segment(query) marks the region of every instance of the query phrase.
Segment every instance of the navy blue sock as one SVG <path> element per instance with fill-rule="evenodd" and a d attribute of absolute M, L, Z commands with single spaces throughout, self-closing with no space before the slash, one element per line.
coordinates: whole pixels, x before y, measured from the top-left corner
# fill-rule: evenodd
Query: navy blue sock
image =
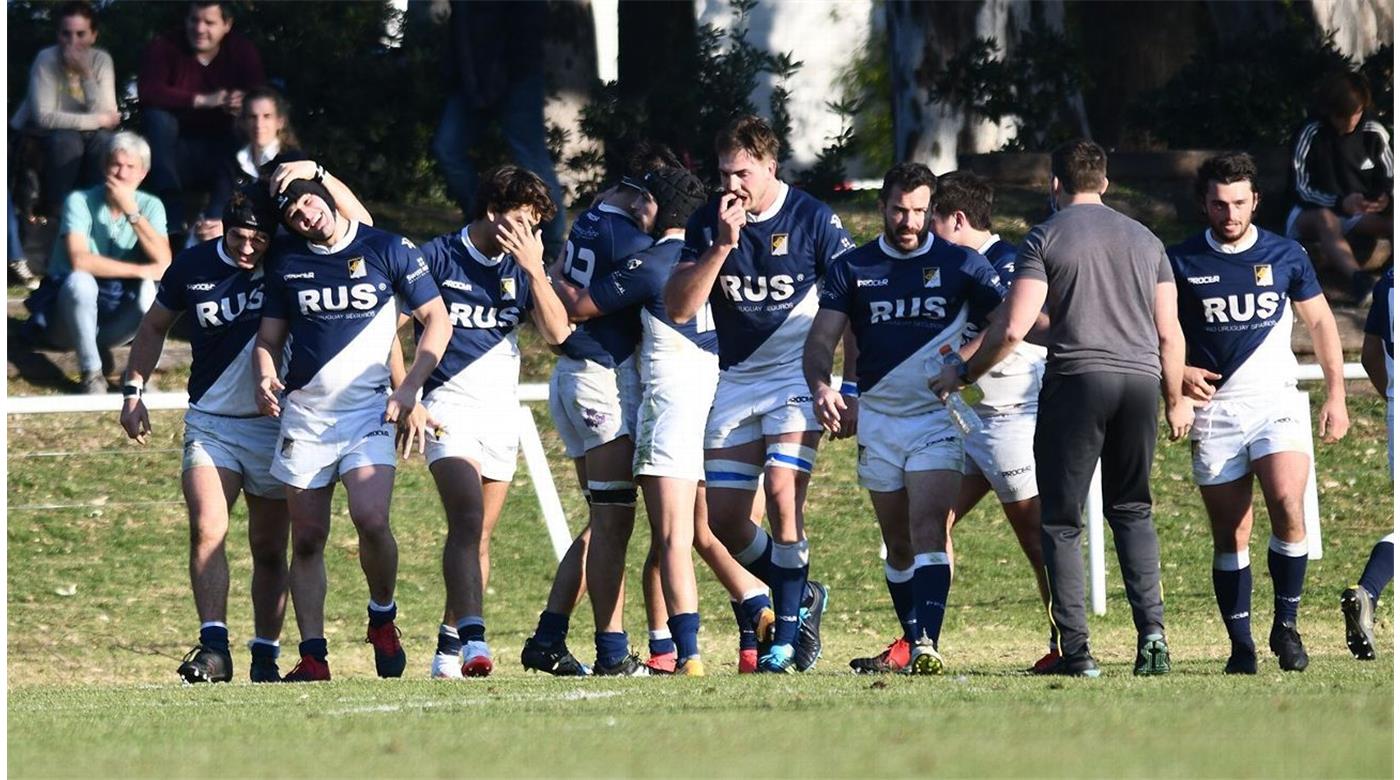
<path fill-rule="evenodd" d="M 1273 549 L 1271 539 L 1271 547 L 1268 553 L 1268 566 L 1274 589 L 1274 621 L 1296 624 L 1298 609 L 1302 594 L 1308 559 L 1306 553 L 1295 556 L 1285 555 Z"/>
<path fill-rule="evenodd" d="M 229 649 L 228 628 L 224 626 L 207 625 L 201 627 L 199 633 L 199 643 L 206 648 L 227 653 Z"/>
<path fill-rule="evenodd" d="M 325 638 L 317 638 L 302 641 L 299 645 L 299 654 L 302 656 L 309 656 L 325 663 L 328 653 L 327 646 L 327 642 Z"/>
<path fill-rule="evenodd" d="M 739 632 L 739 649 L 757 649 L 757 638 L 753 624 L 747 618 L 744 606 L 740 602 L 730 601 L 731 606 Z"/>
<path fill-rule="evenodd" d="M 1358 585 L 1370 595 L 1374 606 L 1379 599 L 1381 593 L 1393 578 L 1394 564 L 1394 543 L 1384 540 L 1374 545 Z"/>
<path fill-rule="evenodd" d="M 782 566 L 775 559 L 770 567 L 775 581 L 771 584 L 777 619 L 774 630 L 773 645 L 794 645 L 799 627 L 801 602 L 805 592 L 807 576 L 807 565 L 801 565 L 789 567 Z M 787 545 L 772 545 L 770 548 L 775 556 L 787 556 L 788 562 L 794 562 L 800 554 L 796 550 L 802 543 Z"/>
<path fill-rule="evenodd" d="M 649 638 L 648 643 L 649 654 L 654 655 L 662 655 L 677 652 L 677 643 L 672 637 L 658 638 Z M 668 619 L 668 626 L 671 624 Z M 674 629 L 671 633 L 674 635 Z"/>
<path fill-rule="evenodd" d="M 469 623 L 459 622 L 457 629 L 461 642 L 485 642 L 485 634 L 486 632 L 484 623 L 479 618 Z"/>
<path fill-rule="evenodd" d="M 254 662 L 265 660 L 270 660 L 274 661 L 278 658 L 280 651 L 280 646 L 261 641 L 255 641 L 249 644 L 250 654 Z"/>
<path fill-rule="evenodd" d="M 609 666 L 618 663 L 629 654 L 628 639 L 626 632 L 596 632 L 595 637 L 595 646 L 597 654 L 597 664 L 601 666 Z"/>
<path fill-rule="evenodd" d="M 540 616 L 535 633 L 534 638 L 538 643 L 546 645 L 554 645 L 565 640 L 568 632 L 570 617 L 566 614 L 543 611 Z"/>
<path fill-rule="evenodd" d="M 914 603 L 914 589 L 912 575 L 902 582 L 897 582 L 889 578 L 887 569 L 886 583 L 896 615 L 903 629 L 903 638 L 911 643 L 917 640 L 919 634 L 917 613 Z"/>
<path fill-rule="evenodd" d="M 774 544 L 771 538 L 760 528 L 759 533 L 763 534 L 766 541 L 762 552 L 757 558 L 750 562 L 742 565 L 751 573 L 776 593 L 775 579 L 780 576 L 772 562 L 772 557 Z"/>
<path fill-rule="evenodd" d="M 679 659 L 683 660 L 699 655 L 698 646 L 698 632 L 700 624 L 700 616 L 694 612 L 677 614 L 668 620 L 668 626 L 675 640 L 674 646 Z"/>
<path fill-rule="evenodd" d="M 1252 568 L 1246 565 L 1238 570 L 1212 569 L 1212 575 L 1215 595 L 1223 623 L 1232 642 L 1242 643 L 1253 646 L 1250 615 L 1252 587 Z"/>
<path fill-rule="evenodd" d="M 917 567 L 912 580 L 915 605 L 920 632 L 934 644 L 935 649 L 938 645 L 951 581 L 951 566 L 947 563 L 945 554 L 931 554 L 943 556 L 942 562 L 920 563 Z"/>
<path fill-rule="evenodd" d="M 441 625 L 438 632 L 436 653 L 440 655 L 456 655 L 460 653 L 462 648 L 462 640 L 455 629 L 450 629 L 445 625 Z"/>
<path fill-rule="evenodd" d="M 395 602 L 391 602 L 387 610 L 382 610 L 376 609 L 372 606 L 367 608 L 369 623 L 370 627 L 379 627 L 394 621 L 397 615 L 397 607 Z"/>

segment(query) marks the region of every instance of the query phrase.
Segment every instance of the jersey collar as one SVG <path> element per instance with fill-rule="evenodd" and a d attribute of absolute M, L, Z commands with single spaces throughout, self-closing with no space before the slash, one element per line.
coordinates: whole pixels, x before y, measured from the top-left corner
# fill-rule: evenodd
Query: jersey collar
<path fill-rule="evenodd" d="M 928 252 L 932 247 L 935 240 L 934 234 L 930 231 L 927 235 L 922 245 L 914 250 L 909 252 L 904 252 L 890 245 L 882 231 L 878 239 L 879 245 L 882 252 L 891 257 L 897 259 L 905 259 L 921 255 Z"/>
<path fill-rule="evenodd" d="M 657 239 L 654 245 L 659 245 L 667 242 L 676 241 L 683 241 L 685 237 L 676 235 L 668 235 Z"/>
<path fill-rule="evenodd" d="M 1259 235 L 1257 227 L 1251 224 L 1240 241 L 1232 245 L 1224 245 L 1217 241 L 1209 228 L 1205 231 L 1206 241 L 1212 250 L 1224 254 L 1240 254 L 1252 248 L 1257 243 Z"/>
<path fill-rule="evenodd" d="M 506 255 L 504 252 L 493 257 L 487 255 L 479 250 L 472 242 L 469 235 L 468 227 L 464 226 L 460 232 L 460 239 L 470 256 L 480 264 L 484 266 L 491 267 L 497 266 L 502 262 Z"/>
<path fill-rule="evenodd" d="M 225 245 L 225 239 L 221 237 L 217 239 L 216 248 L 217 255 L 222 262 L 236 270 L 243 271 L 251 274 L 251 278 L 256 279 L 262 277 L 262 264 L 260 262 L 251 269 L 242 269 L 231 256 L 227 253 Z"/>
<path fill-rule="evenodd" d="M 636 220 L 632 214 L 626 210 L 607 203 L 599 203 L 596 208 L 601 212 L 612 214 L 622 217 L 636 225 Z"/>
<path fill-rule="evenodd" d="M 993 233 L 977 251 L 985 256 L 990 249 L 998 242 L 1002 239 L 998 234 Z"/>
<path fill-rule="evenodd" d="M 751 224 L 766 221 L 776 216 L 784 204 L 790 189 L 788 185 L 780 180 L 777 180 L 778 193 L 773 202 L 767 209 L 757 215 L 746 213 L 746 221 Z"/>
<path fill-rule="evenodd" d="M 340 241 L 332 245 L 323 245 L 308 241 L 306 242 L 309 250 L 314 254 L 323 255 L 331 255 L 341 251 L 348 247 L 355 239 L 357 234 L 359 223 L 351 219 L 348 229 Z"/>

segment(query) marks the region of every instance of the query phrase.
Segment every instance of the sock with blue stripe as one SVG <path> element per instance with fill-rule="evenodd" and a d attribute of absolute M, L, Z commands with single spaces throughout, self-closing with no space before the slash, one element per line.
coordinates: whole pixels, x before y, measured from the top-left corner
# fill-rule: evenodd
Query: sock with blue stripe
<path fill-rule="evenodd" d="M 1232 642 L 1254 646 L 1251 627 L 1252 570 L 1247 549 L 1234 553 L 1216 553 L 1212 573 L 1215 596 L 1222 620 Z"/>
<path fill-rule="evenodd" d="M 199 635 L 199 644 L 209 649 L 229 653 L 229 646 L 228 629 L 224 623 L 216 621 L 210 621 L 201 624 Z"/>
<path fill-rule="evenodd" d="M 772 543 L 770 560 L 775 580 L 772 587 L 777 617 L 773 641 L 774 645 L 794 645 L 799 627 L 801 603 L 806 587 L 807 574 L 808 546 L 806 540 L 790 544 Z"/>
<path fill-rule="evenodd" d="M 1274 621 L 1296 624 L 1298 609 L 1303 589 L 1307 565 L 1307 545 L 1305 540 L 1290 543 L 1271 536 L 1269 543 L 1268 566 L 1274 589 Z"/>
<path fill-rule="evenodd" d="M 661 629 L 648 631 L 648 650 L 651 655 L 662 655 L 676 652 L 678 643 L 673 638 L 674 630 Z"/>
<path fill-rule="evenodd" d="M 535 641 L 541 644 L 550 646 L 563 642 L 568 633 L 570 616 L 566 614 L 544 611 L 540 616 L 534 636 Z"/>
<path fill-rule="evenodd" d="M 698 632 L 700 624 L 700 617 L 698 613 L 679 613 L 668 620 L 668 626 L 675 639 L 674 647 L 677 653 L 678 660 L 682 661 L 699 655 L 698 644 Z"/>
<path fill-rule="evenodd" d="M 458 655 L 462 648 L 462 641 L 456 628 L 441 623 L 438 633 L 436 653 L 440 655 Z"/>
<path fill-rule="evenodd" d="M 916 613 L 920 632 L 931 641 L 936 648 L 939 642 L 951 581 L 951 565 L 946 552 L 916 554 L 914 575 L 912 579 Z"/>
<path fill-rule="evenodd" d="M 1393 578 L 1394 564 L 1394 545 L 1389 535 L 1374 546 L 1359 582 L 1359 586 L 1369 594 L 1374 607 L 1378 601 L 1381 593 Z"/>
<path fill-rule="evenodd" d="M 596 661 L 599 666 L 611 666 L 616 664 L 629 654 L 628 639 L 626 632 L 595 632 Z"/>
<path fill-rule="evenodd" d="M 392 601 L 387 605 L 381 605 L 371 600 L 367 608 L 369 623 L 370 627 L 379 627 L 394 621 L 397 615 L 397 611 L 396 602 Z"/>
<path fill-rule="evenodd" d="M 919 634 L 917 613 L 914 602 L 913 578 L 915 569 L 912 565 L 907 569 L 898 570 L 885 563 L 886 584 L 896 615 L 903 629 L 903 638 L 910 643 L 916 642 Z"/>
<path fill-rule="evenodd" d="M 457 621 L 457 629 L 461 642 L 485 642 L 485 625 L 482 616 L 467 616 Z"/>

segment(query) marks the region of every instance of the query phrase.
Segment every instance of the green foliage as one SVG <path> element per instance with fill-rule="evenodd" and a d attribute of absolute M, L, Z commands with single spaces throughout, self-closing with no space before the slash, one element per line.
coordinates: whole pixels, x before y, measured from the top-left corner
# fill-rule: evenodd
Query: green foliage
<path fill-rule="evenodd" d="M 1332 32 L 1321 33 L 1298 19 L 1278 31 L 1254 33 L 1217 46 L 1203 47 L 1181 71 L 1162 87 L 1141 95 L 1129 108 L 1128 127 L 1171 148 L 1249 148 L 1285 144 L 1308 113 L 1311 97 L 1320 79 L 1328 72 L 1354 66 L 1335 46 Z M 1387 46 L 1367 60 L 1366 69 L 1376 87 L 1377 102 L 1388 124 L 1393 102 L 1391 79 L 1392 50 Z"/>
<path fill-rule="evenodd" d="M 994 38 L 977 38 L 956 52 L 935 75 L 932 89 L 936 97 L 996 123 L 1007 117 L 1014 117 L 1019 129 L 1016 137 L 1007 143 L 1006 150 L 1044 151 L 1080 134 L 1078 128 L 1066 111 L 1072 100 L 1087 83 L 1087 75 L 1077 48 L 1072 46 L 1039 15 L 1034 16 L 1006 53 Z"/>

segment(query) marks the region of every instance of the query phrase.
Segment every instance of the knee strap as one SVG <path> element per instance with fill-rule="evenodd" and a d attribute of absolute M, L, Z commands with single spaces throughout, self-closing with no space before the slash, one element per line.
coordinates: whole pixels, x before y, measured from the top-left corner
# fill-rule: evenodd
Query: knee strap
<path fill-rule="evenodd" d="M 747 490 L 752 491 L 757 490 L 762 469 L 758 466 L 740 461 L 721 459 L 711 459 L 704 462 L 706 488 L 723 488 Z"/>
<path fill-rule="evenodd" d="M 635 506 L 637 489 L 635 483 L 628 481 L 597 481 L 589 480 L 587 488 L 591 506 L 620 506 L 631 507 Z"/>
<path fill-rule="evenodd" d="M 765 466 L 791 469 L 805 473 L 811 473 L 815 464 L 816 449 L 794 442 L 778 442 L 768 445 Z"/>

